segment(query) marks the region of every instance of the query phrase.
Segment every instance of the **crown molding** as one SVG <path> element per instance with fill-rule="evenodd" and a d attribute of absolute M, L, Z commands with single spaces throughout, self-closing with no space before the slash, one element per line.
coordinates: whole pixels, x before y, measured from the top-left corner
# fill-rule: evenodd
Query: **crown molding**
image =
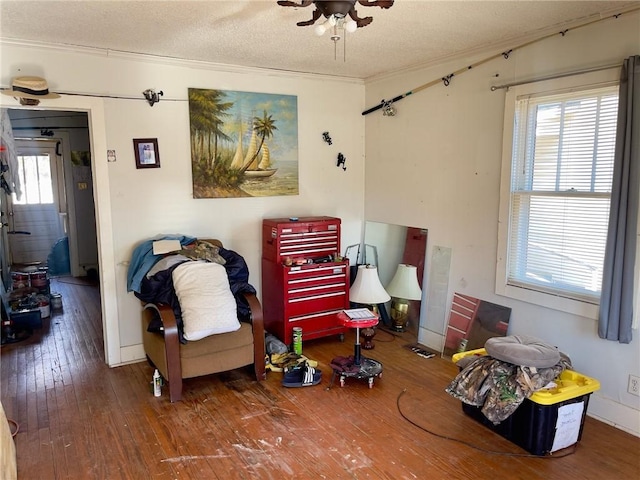
<path fill-rule="evenodd" d="M 248 67 L 236 65 L 216 63 L 196 60 L 192 60 L 148 54 L 142 54 L 117 50 L 96 48 L 77 45 L 50 43 L 0 37 L 0 49 L 5 46 L 66 53 L 73 53 L 98 57 L 118 59 L 126 61 L 150 63 L 160 65 L 172 66 L 239 74 L 257 74 L 269 76 L 338 82 L 359 85 L 364 85 L 364 79 L 322 74 L 317 74 L 259 67 Z"/>

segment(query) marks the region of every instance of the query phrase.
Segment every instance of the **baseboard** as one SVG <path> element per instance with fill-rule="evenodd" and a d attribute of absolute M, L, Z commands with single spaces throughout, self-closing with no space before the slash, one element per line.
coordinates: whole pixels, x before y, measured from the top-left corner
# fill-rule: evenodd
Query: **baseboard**
<path fill-rule="evenodd" d="M 587 415 L 622 430 L 635 436 L 640 438 L 640 416 L 638 410 L 598 395 L 597 392 L 591 395 L 588 406 Z"/>
<path fill-rule="evenodd" d="M 144 349 L 143 344 L 139 344 L 137 345 L 133 345 L 120 348 L 120 362 L 115 365 L 111 365 L 112 367 L 135 363 L 146 360 L 146 355 Z"/>
<path fill-rule="evenodd" d="M 419 330 L 418 342 L 423 345 L 434 351 L 439 352 L 443 352 L 444 342 L 444 337 L 442 334 L 431 331 L 421 327 Z"/>

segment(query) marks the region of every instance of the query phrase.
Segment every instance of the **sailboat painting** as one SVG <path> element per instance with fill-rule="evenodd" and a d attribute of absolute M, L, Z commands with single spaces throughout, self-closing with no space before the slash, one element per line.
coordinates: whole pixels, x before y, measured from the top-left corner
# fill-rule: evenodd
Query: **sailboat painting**
<path fill-rule="evenodd" d="M 298 128 L 297 97 L 288 95 L 190 88 L 188 92 L 192 173 L 193 177 L 193 198 L 263 197 L 268 196 L 298 195 Z"/>

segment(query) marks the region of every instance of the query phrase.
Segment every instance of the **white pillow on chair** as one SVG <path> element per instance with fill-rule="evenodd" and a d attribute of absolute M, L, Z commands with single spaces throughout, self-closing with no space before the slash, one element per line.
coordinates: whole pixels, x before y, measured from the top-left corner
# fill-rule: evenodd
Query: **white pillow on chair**
<path fill-rule="evenodd" d="M 172 273 L 174 288 L 179 301 L 182 315 L 184 339 L 191 341 L 196 341 L 213 334 L 226 333 L 238 330 L 240 326 L 237 316 L 237 307 L 235 299 L 231 291 L 225 267 L 217 263 L 190 261 L 177 266 Z"/>

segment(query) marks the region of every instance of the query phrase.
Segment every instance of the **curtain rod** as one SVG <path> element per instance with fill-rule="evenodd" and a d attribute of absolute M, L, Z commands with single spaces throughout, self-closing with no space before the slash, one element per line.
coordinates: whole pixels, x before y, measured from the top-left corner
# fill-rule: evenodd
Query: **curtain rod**
<path fill-rule="evenodd" d="M 603 66 L 580 70 L 538 78 L 529 80 L 525 80 L 517 82 L 495 86 L 491 86 L 490 89 L 491 91 L 495 91 L 499 89 L 507 89 L 516 86 L 532 83 L 561 78 L 583 74 L 587 73 L 600 71 L 618 68 L 622 68 L 622 63 L 616 64 Z"/>

